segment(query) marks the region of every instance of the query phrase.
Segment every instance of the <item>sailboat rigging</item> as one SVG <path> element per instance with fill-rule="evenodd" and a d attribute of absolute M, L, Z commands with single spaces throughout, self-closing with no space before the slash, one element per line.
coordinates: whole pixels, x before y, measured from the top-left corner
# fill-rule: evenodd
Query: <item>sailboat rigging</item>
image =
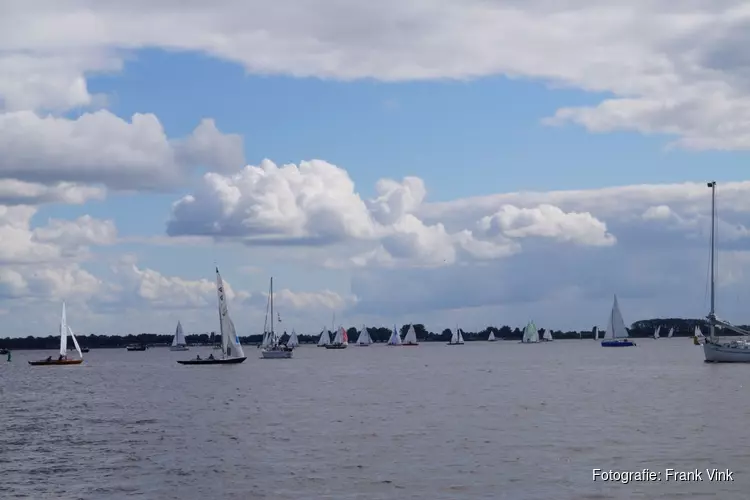
<path fill-rule="evenodd" d="M 276 336 L 274 328 L 274 305 L 273 282 L 273 277 L 271 277 L 270 282 L 269 300 L 270 308 L 271 330 L 268 334 L 268 342 L 261 352 L 261 357 L 264 359 L 288 359 L 292 358 L 294 346 L 283 345 L 279 343 L 279 338 Z M 281 320 L 280 315 L 278 317 L 279 321 Z"/>
<path fill-rule="evenodd" d="M 77 365 L 82 363 L 83 359 L 81 350 L 76 338 L 72 330 L 67 323 L 65 302 L 63 302 L 60 324 L 59 328 L 60 332 L 60 346 L 58 359 L 54 359 L 50 356 L 44 360 L 34 361 L 28 361 L 29 364 L 33 366 L 60 365 Z M 75 348 L 79 355 L 80 359 L 68 359 L 67 352 L 67 339 L 69 333 L 73 341 Z"/>
<path fill-rule="evenodd" d="M 715 313 L 715 279 L 716 263 L 715 259 L 716 243 L 715 233 L 716 217 L 716 181 L 711 181 L 707 185 L 712 191 L 711 215 L 710 286 L 710 310 L 707 318 L 709 326 L 709 336 L 703 343 L 705 362 L 750 362 L 750 342 L 745 339 L 726 341 L 720 340 L 716 332 L 717 329 L 725 328 L 747 337 L 750 333 L 725 321 L 718 318 Z"/>

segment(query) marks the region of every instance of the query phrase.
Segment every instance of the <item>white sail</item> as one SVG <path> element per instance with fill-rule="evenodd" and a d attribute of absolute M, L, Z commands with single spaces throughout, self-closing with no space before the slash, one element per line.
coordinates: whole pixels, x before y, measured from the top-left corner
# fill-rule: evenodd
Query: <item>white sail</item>
<path fill-rule="evenodd" d="M 698 339 L 704 338 L 704 336 L 699 326 L 697 324 L 695 327 L 694 334 Z"/>
<path fill-rule="evenodd" d="M 550 329 L 545 329 L 545 331 L 543 335 L 543 339 L 547 341 L 551 341 L 554 340 L 552 336 L 551 331 Z"/>
<path fill-rule="evenodd" d="M 348 345 L 348 338 L 346 330 L 341 326 L 340 326 L 333 340 L 332 344 L 337 345 Z"/>
<path fill-rule="evenodd" d="M 66 356 L 67 348 L 67 340 L 68 330 L 66 316 L 66 308 L 65 303 L 63 300 L 61 317 L 60 324 L 60 350 L 59 352 L 61 356 Z"/>
<path fill-rule="evenodd" d="M 323 330 L 321 333 L 319 340 L 317 344 L 318 346 L 322 346 L 329 345 L 330 343 L 330 336 L 328 331 L 326 327 L 325 326 Z"/>
<path fill-rule="evenodd" d="M 603 337 L 605 339 L 610 339 L 627 338 L 628 334 L 620 309 L 616 294 L 615 296 L 607 328 Z"/>
<path fill-rule="evenodd" d="M 656 339 L 660 338 L 660 332 L 661 326 L 657 326 L 657 327 L 654 332 L 654 336 L 653 334 L 654 339 Z"/>
<path fill-rule="evenodd" d="M 186 342 L 182 326 L 180 321 L 178 320 L 174 337 L 173 336 L 172 347 L 185 346 Z"/>
<path fill-rule="evenodd" d="M 458 343 L 464 343 L 464 338 L 463 338 L 461 329 L 458 329 L 457 336 Z"/>
<path fill-rule="evenodd" d="M 524 330 L 522 341 L 524 343 L 535 343 L 539 342 L 539 337 L 538 332 L 536 326 L 532 320 L 527 325 Z"/>
<path fill-rule="evenodd" d="M 296 333 L 294 329 L 293 329 L 290 337 L 288 341 L 287 342 L 287 347 L 296 347 L 299 345 L 299 341 Z"/>
<path fill-rule="evenodd" d="M 489 336 L 488 337 L 488 341 L 495 341 L 496 339 L 494 332 L 490 332 Z"/>
<path fill-rule="evenodd" d="M 82 353 L 82 352 L 75 336 L 72 330 L 68 325 L 67 329 L 73 341 L 75 347 L 81 359 L 83 358 Z"/>
<path fill-rule="evenodd" d="M 362 325 L 362 329 L 357 339 L 356 344 L 361 345 L 368 345 L 372 343 L 372 339 L 365 325 Z"/>
<path fill-rule="evenodd" d="M 226 357 L 245 357 L 244 352 L 241 345 L 234 325 L 229 315 L 226 297 L 224 291 L 223 281 L 217 266 L 216 271 L 216 281 L 219 305 L 220 325 L 222 340 L 222 354 Z"/>
<path fill-rule="evenodd" d="M 387 344 L 390 345 L 400 345 L 402 344 L 400 336 L 397 329 L 395 324 L 391 335 L 389 339 Z"/>
<path fill-rule="evenodd" d="M 418 344 L 418 342 L 415 330 L 412 324 L 409 328 L 403 340 L 404 345 L 405 344 L 412 345 Z"/>
<path fill-rule="evenodd" d="M 669 331 L 667 337 L 670 338 L 672 337 L 674 332 L 674 328 L 672 326 Z"/>

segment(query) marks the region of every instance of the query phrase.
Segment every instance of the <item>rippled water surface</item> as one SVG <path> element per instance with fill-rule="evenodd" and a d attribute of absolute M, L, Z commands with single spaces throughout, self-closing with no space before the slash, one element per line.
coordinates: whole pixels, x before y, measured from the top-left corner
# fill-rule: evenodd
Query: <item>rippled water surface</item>
<path fill-rule="evenodd" d="M 81 367 L 30 367 L 27 362 L 53 353 L 16 351 L 10 364 L 0 360 L 0 497 L 42 499 L 249 499 L 521 499 L 750 498 L 750 451 L 746 421 L 750 413 L 750 365 L 711 365 L 703 363 L 702 351 L 685 338 L 638 341 L 637 348 L 603 348 L 591 340 L 522 345 L 513 342 L 471 343 L 456 348 L 434 343 L 396 349 L 380 345 L 331 351 L 307 346 L 297 349 L 293 360 L 260 360 L 256 348 L 245 348 L 250 359 L 238 366 L 180 366 L 174 361 L 211 350 L 197 347 L 185 354 L 158 348 L 142 352 L 92 350 Z M 627 484 L 592 482 L 593 467 L 619 470 L 728 468 L 734 471 L 734 482 L 704 482 Z"/>

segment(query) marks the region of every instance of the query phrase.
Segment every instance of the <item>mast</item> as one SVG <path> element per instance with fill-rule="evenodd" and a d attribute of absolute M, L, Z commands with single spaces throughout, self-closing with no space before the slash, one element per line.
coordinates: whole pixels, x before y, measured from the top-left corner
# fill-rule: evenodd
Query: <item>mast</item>
<path fill-rule="evenodd" d="M 709 322 L 710 337 L 713 341 L 715 334 L 715 252 L 715 222 L 716 218 L 715 213 L 715 203 L 716 181 L 711 181 L 706 185 L 712 189 L 711 218 L 711 236 L 710 241 L 711 245 L 710 256 L 710 311 L 708 316 Z"/>
<path fill-rule="evenodd" d="M 222 352 L 222 356 L 226 357 L 227 346 L 225 342 L 224 327 L 223 323 L 222 308 L 223 283 L 220 282 L 221 279 L 218 267 L 216 267 L 217 282 L 219 295 L 218 307 L 218 311 L 220 323 L 219 322 L 220 329 Z"/>
<path fill-rule="evenodd" d="M 273 277 L 271 277 L 270 284 L 270 306 L 271 328 L 271 337 L 274 342 L 275 340 L 274 326 L 273 303 Z"/>

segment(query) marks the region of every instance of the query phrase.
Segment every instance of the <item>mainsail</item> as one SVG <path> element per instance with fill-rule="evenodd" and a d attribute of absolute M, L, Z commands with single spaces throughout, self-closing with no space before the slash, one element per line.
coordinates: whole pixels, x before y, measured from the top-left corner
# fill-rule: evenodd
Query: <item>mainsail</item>
<path fill-rule="evenodd" d="M 216 281 L 219 305 L 220 326 L 222 341 L 222 353 L 224 357 L 245 357 L 241 344 L 234 325 L 229 315 L 226 297 L 222 279 L 217 266 L 216 271 Z"/>
<path fill-rule="evenodd" d="M 174 337 L 173 336 L 172 347 L 185 346 L 186 342 L 182 326 L 180 321 L 178 320 Z"/>
<path fill-rule="evenodd" d="M 524 329 L 522 341 L 524 343 L 535 343 L 539 342 L 539 335 L 536 326 L 533 321 L 530 321 Z"/>
<path fill-rule="evenodd" d="M 394 325 L 392 333 L 388 341 L 387 345 L 401 345 L 401 339 L 397 329 L 395 325 Z"/>
<path fill-rule="evenodd" d="M 299 341 L 296 333 L 294 329 L 293 329 L 291 335 L 286 343 L 287 347 L 296 347 L 299 345 Z"/>
<path fill-rule="evenodd" d="M 607 328 L 603 337 L 605 339 L 609 339 L 628 338 L 628 333 L 622 315 L 620 311 L 619 304 L 615 294 L 613 304 Z"/>

